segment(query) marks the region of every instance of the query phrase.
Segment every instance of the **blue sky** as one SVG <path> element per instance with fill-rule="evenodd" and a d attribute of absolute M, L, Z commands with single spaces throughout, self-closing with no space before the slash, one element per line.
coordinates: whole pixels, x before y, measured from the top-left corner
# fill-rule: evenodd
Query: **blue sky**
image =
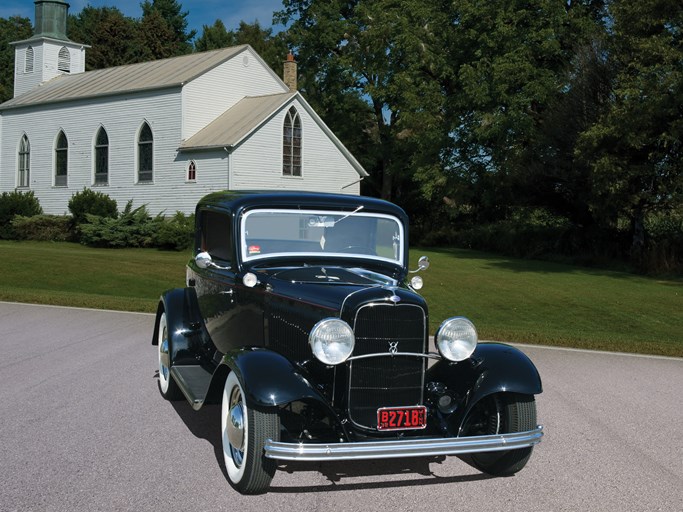
<path fill-rule="evenodd" d="M 202 30 L 202 25 L 212 25 L 216 19 L 221 19 L 229 30 L 236 28 L 241 20 L 251 23 L 258 20 L 263 27 L 271 27 L 273 12 L 282 9 L 282 0 L 179 0 L 183 11 L 189 11 L 188 19 L 188 28 L 197 30 L 200 35 Z M 70 5 L 69 14 L 77 14 L 87 4 L 95 7 L 108 6 L 115 6 L 127 16 L 136 18 L 141 16 L 140 0 L 66 0 Z M 17 15 L 30 18 L 33 23 L 35 6 L 33 0 L 2 0 L 0 6 L 0 18 L 7 18 L 13 15 Z"/>

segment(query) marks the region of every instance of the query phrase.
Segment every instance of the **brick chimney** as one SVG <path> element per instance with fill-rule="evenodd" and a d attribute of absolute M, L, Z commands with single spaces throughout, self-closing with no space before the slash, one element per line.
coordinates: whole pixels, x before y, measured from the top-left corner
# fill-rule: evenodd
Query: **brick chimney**
<path fill-rule="evenodd" d="M 287 56 L 285 63 L 284 61 L 283 81 L 289 88 L 293 92 L 297 90 L 297 64 L 291 51 Z"/>

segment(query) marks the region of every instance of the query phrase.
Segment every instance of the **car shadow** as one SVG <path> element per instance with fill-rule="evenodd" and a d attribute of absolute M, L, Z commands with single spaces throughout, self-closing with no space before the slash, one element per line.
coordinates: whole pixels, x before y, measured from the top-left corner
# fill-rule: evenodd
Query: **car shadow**
<path fill-rule="evenodd" d="M 442 477 L 435 475 L 429 465 L 443 463 L 447 458 L 443 456 L 400 458 L 384 460 L 344 461 L 314 462 L 280 461 L 277 470 L 288 473 L 318 471 L 328 480 L 329 484 L 310 486 L 287 487 L 274 485 L 270 487 L 269 492 L 276 493 L 308 493 L 385 488 L 410 487 L 415 486 L 463 483 L 494 478 L 485 474 L 471 474 Z M 196 412 L 185 400 L 170 403 L 180 418 L 195 437 L 206 440 L 213 446 L 215 459 L 227 481 L 227 474 L 224 461 L 220 431 L 220 405 L 206 405 Z M 393 477 L 397 475 L 405 475 L 406 479 L 353 483 L 344 483 L 344 479 L 363 477 Z M 419 474 L 424 478 L 414 478 Z"/>

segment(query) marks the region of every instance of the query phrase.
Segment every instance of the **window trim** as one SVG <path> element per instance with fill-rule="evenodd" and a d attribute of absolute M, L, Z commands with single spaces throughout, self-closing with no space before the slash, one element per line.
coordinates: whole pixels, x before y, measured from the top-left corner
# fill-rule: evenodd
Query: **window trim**
<path fill-rule="evenodd" d="M 66 46 L 62 46 L 59 51 L 58 54 L 57 70 L 61 72 L 67 73 L 71 73 L 71 57 L 69 49 Z"/>
<path fill-rule="evenodd" d="M 93 175 L 92 180 L 93 186 L 109 186 L 109 141 L 108 132 L 101 124 L 96 132 L 93 144 Z M 102 150 L 104 150 L 105 154 L 104 160 L 106 172 L 98 172 L 99 168 L 98 164 L 100 160 L 99 155 Z M 104 134 L 106 138 L 106 144 L 100 144 L 100 134 Z M 98 175 L 105 175 L 105 181 L 98 181 Z"/>
<path fill-rule="evenodd" d="M 197 182 L 196 181 L 197 166 L 195 160 L 190 160 L 187 167 L 186 172 L 186 182 L 193 183 Z"/>
<path fill-rule="evenodd" d="M 53 153 L 54 157 L 53 162 L 53 186 L 58 187 L 68 187 L 68 163 L 69 159 L 68 154 L 69 150 L 68 139 L 63 129 L 60 129 L 55 139 Z M 63 163 L 64 169 L 60 168 Z M 61 175 L 59 171 L 63 171 Z"/>
<path fill-rule="evenodd" d="M 26 49 L 25 55 L 24 68 L 24 73 L 29 74 L 34 72 L 35 53 L 33 47 L 29 45 Z"/>
<path fill-rule="evenodd" d="M 30 187 L 30 161 L 31 153 L 30 140 L 25 132 L 21 137 L 17 154 L 17 188 L 25 189 Z"/>
<path fill-rule="evenodd" d="M 282 142 L 282 176 L 288 178 L 303 178 L 303 124 L 298 111 L 295 106 L 291 106 L 286 113 L 283 121 Z M 286 133 L 289 127 L 291 134 Z M 298 137 L 295 135 L 298 128 Z M 298 138 L 298 145 L 295 144 Z"/>
<path fill-rule="evenodd" d="M 154 136 L 150 124 L 145 120 L 140 127 L 136 139 L 136 169 L 135 184 L 147 184 L 154 183 Z M 144 172 L 141 168 L 142 163 L 141 152 L 149 144 L 151 153 L 149 156 L 151 168 L 149 170 L 145 169 Z M 150 140 L 142 140 L 141 138 L 146 127 L 149 130 Z M 141 176 L 141 172 L 150 173 L 150 178 L 142 180 L 140 177 Z"/>

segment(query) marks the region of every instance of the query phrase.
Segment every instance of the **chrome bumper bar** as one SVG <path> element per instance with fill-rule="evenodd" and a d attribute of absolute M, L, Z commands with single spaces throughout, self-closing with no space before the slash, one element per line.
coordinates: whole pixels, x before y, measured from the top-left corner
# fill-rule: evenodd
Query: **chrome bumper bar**
<path fill-rule="evenodd" d="M 274 459 L 314 461 L 368 459 L 383 459 L 388 458 L 451 455 L 514 449 L 530 447 L 539 443 L 543 434 L 541 425 L 535 429 L 524 432 L 494 435 L 453 438 L 431 438 L 324 444 L 304 443 L 286 443 L 267 440 L 265 447 L 265 457 Z"/>

